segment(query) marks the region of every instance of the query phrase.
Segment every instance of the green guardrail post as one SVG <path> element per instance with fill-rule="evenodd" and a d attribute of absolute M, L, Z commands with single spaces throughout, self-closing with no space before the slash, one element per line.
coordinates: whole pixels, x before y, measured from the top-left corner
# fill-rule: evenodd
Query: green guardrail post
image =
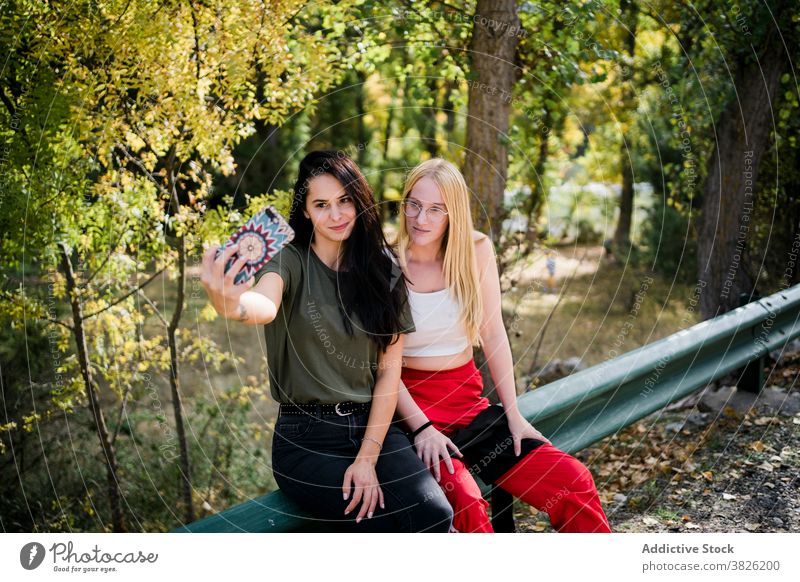
<path fill-rule="evenodd" d="M 765 383 L 764 366 L 765 357 L 761 356 L 749 362 L 735 373 L 737 377 L 737 389 L 756 394 L 760 393 Z M 752 297 L 745 293 L 741 293 L 739 297 L 740 306 L 746 305 L 752 301 L 756 301 L 761 299 L 760 294 L 754 293 Z M 762 326 L 753 329 L 754 340 L 763 330 L 763 323 Z"/>

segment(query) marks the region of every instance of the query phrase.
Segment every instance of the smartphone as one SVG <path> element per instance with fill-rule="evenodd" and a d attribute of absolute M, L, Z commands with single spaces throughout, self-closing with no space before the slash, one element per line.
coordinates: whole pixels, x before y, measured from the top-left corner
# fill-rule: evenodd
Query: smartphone
<path fill-rule="evenodd" d="M 286 221 L 271 204 L 257 213 L 240 228 L 217 250 L 216 258 L 228 247 L 238 243 L 239 247 L 237 252 L 230 257 L 225 266 L 225 273 L 241 255 L 247 257 L 247 261 L 234 279 L 235 284 L 242 283 L 251 277 L 293 239 L 295 233 Z"/>

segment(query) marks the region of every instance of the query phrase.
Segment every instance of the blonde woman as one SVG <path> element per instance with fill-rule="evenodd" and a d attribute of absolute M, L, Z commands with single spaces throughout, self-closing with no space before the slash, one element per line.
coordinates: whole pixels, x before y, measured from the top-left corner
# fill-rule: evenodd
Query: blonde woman
<path fill-rule="evenodd" d="M 486 510 L 488 506 L 469 470 L 548 514 L 554 528 L 562 532 L 610 532 L 590 471 L 580 461 L 556 448 L 523 417 L 517 408 L 512 356 L 502 318 L 499 278 L 491 240 L 473 229 L 466 184 L 458 168 L 443 159 L 431 159 L 411 170 L 404 188 L 398 242 L 398 258 L 408 281 L 409 298 L 416 331 L 407 335 L 403 350 L 402 382 L 397 411 L 410 431 L 418 455 L 433 473 L 455 511 L 453 526 L 459 532 L 493 532 Z M 502 407 L 482 397 L 483 382 L 473 359 L 473 345 L 482 345 Z"/>

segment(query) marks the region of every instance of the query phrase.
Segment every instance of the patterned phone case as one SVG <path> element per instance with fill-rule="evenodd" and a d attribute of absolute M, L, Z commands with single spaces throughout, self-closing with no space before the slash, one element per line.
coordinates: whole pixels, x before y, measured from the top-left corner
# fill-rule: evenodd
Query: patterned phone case
<path fill-rule="evenodd" d="M 234 279 L 234 283 L 238 284 L 250 278 L 294 238 L 294 231 L 274 207 L 270 205 L 255 215 L 229 238 L 226 242 L 217 252 L 217 257 L 229 246 L 239 243 L 239 250 L 231 256 L 225 266 L 225 273 L 239 257 L 243 255 L 247 257 L 247 261 Z"/>

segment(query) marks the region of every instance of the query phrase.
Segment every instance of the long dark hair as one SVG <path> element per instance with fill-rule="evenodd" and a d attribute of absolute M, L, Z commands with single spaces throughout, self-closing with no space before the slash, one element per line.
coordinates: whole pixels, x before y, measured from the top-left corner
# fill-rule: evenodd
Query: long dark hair
<path fill-rule="evenodd" d="M 307 251 L 313 236 L 313 223 L 304 214 L 309 182 L 313 178 L 325 173 L 337 179 L 355 204 L 356 218 L 351 234 L 343 246 L 344 250 L 340 265 L 337 289 L 340 310 L 347 333 L 353 334 L 352 315 L 356 314 L 366 332 L 383 352 L 392 342 L 393 335 L 403 331 L 401 315 L 407 301 L 404 275 L 390 257 L 391 250 L 383 232 L 379 213 L 374 201 L 371 188 L 357 164 L 342 151 L 312 151 L 301 161 L 295 186 L 289 222 L 296 234 L 292 244 Z"/>

